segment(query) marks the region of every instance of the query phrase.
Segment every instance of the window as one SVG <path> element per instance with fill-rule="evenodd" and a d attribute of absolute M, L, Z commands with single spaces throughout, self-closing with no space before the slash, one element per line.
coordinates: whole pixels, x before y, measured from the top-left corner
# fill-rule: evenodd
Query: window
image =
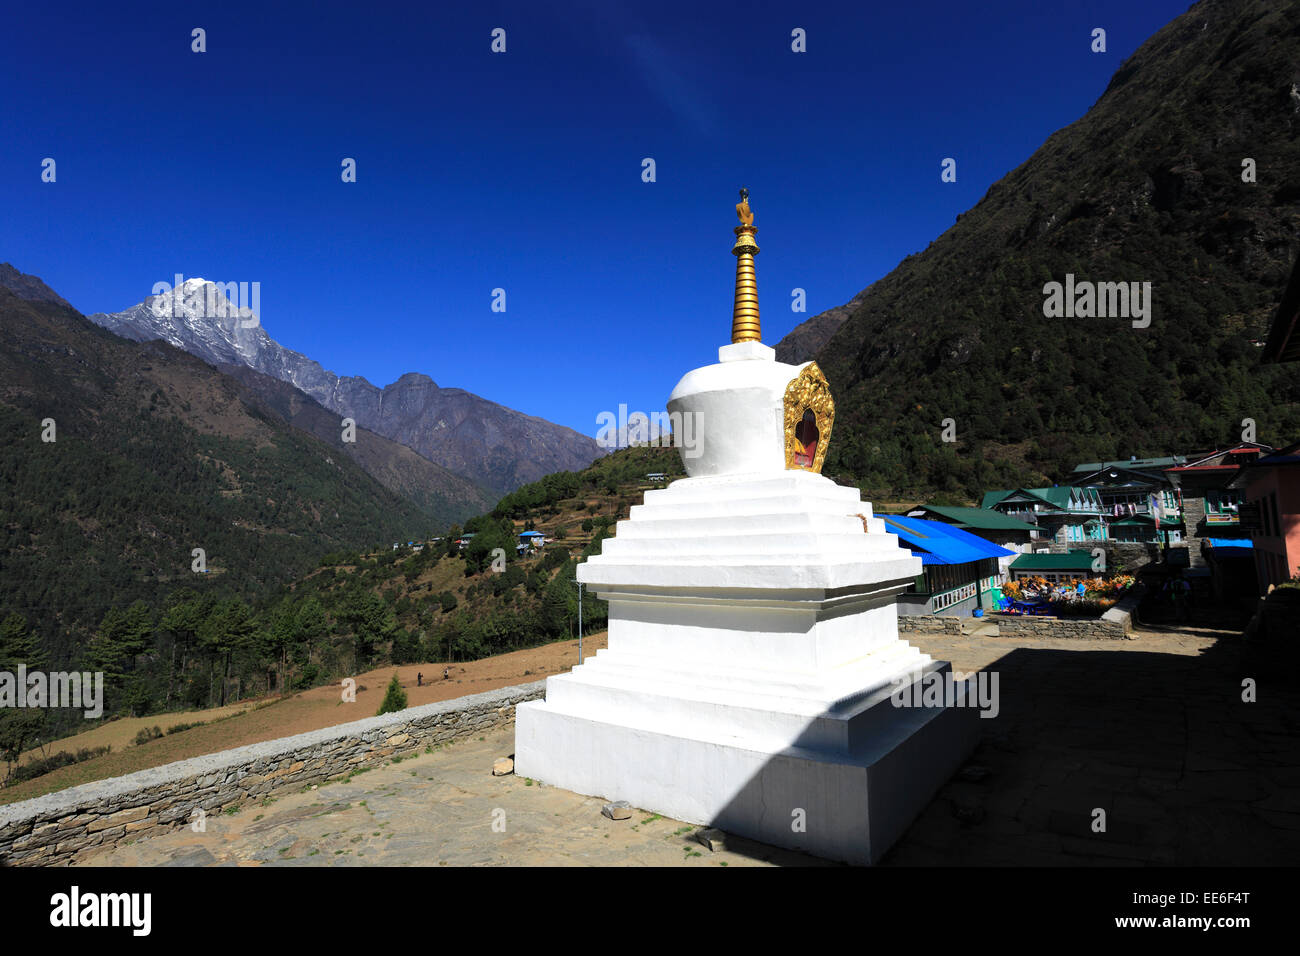
<path fill-rule="evenodd" d="M 1240 492 L 1228 490 L 1208 492 L 1205 498 L 1205 509 L 1207 513 L 1220 514 L 1238 514 L 1241 499 Z"/>

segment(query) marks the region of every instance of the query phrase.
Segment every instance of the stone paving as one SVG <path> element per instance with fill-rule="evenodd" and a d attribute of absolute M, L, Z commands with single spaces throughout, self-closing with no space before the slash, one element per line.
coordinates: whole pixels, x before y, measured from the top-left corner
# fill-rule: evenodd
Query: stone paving
<path fill-rule="evenodd" d="M 85 861 L 90 865 L 335 865 L 556 866 L 575 865 L 686 866 L 825 865 L 813 858 L 731 838 L 728 848 L 713 853 L 692 836 L 696 828 L 637 809 L 629 820 L 613 821 L 601 815 L 604 802 L 513 776 L 492 777 L 493 758 L 513 751 L 512 727 L 457 743 L 336 782 L 207 820 L 204 834 L 186 829 L 101 853 Z"/>
<path fill-rule="evenodd" d="M 907 639 L 961 671 L 986 669 L 999 675 L 1000 715 L 981 722 L 983 740 L 962 771 L 944 787 L 885 859 L 883 865 L 1282 865 L 1300 860 L 1300 710 L 1293 651 L 1244 643 L 1231 630 L 1147 627 L 1127 642 L 909 635 Z M 489 772 L 494 758 L 512 751 L 513 727 L 355 776 L 208 821 L 205 834 L 183 830 L 102 853 L 86 862 L 113 865 L 576 865 L 692 866 L 820 865 L 814 858 L 733 838 L 714 853 L 693 840 L 694 827 L 637 810 L 629 821 L 610 821 L 599 813 L 604 801 Z M 1257 703 L 1242 702 L 1242 679 L 1255 679 Z M 1105 832 L 1093 832 L 1097 809 L 1105 812 Z"/>

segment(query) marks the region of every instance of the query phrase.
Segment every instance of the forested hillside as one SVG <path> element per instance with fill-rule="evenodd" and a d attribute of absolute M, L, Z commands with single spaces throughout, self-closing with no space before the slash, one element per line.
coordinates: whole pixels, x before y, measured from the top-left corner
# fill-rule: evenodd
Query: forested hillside
<path fill-rule="evenodd" d="M 1300 377 L 1292 367 L 1258 366 L 1259 349 L 1300 245 L 1300 114 L 1290 91 L 1300 79 L 1300 3 L 1268 0 L 1204 0 L 1157 33 L 1118 69 L 1105 93 L 1083 118 L 1052 135 L 1032 157 L 990 188 L 985 197 L 924 251 L 910 256 L 846 307 L 850 315 L 815 356 L 835 390 L 837 419 L 826 471 L 855 476 L 869 491 L 901 494 L 945 491 L 974 496 L 983 489 L 1057 480 L 1079 461 L 1206 451 L 1241 438 L 1243 418 L 1254 419 L 1259 440 L 1278 445 L 1300 438 Z M 1045 283 L 1064 282 L 1067 272 L 1090 282 L 1151 282 L 1150 325 L 1139 329 L 1126 317 L 1050 318 L 1044 315 Z M 946 418 L 955 425 L 956 443 L 942 440 Z M 1242 181 L 1250 159 L 1255 181 Z"/>
<path fill-rule="evenodd" d="M 94 326 L 65 304 L 20 298 L 7 288 L 0 288 L 0 463 L 0 607 L 8 646 L 34 639 L 42 662 L 57 670 L 89 659 L 89 643 L 111 609 L 125 609 L 138 599 L 154 612 L 179 588 L 190 588 L 212 601 L 256 601 L 311 569 L 327 551 L 413 537 L 435 531 L 433 516 L 381 486 L 349 458 L 292 426 L 237 383 L 202 362 L 163 343 L 133 344 Z"/>
<path fill-rule="evenodd" d="M 560 472 L 516 490 L 492 510 L 420 547 L 340 547 L 321 555 L 301 577 L 246 597 L 214 585 L 220 576 L 172 577 L 163 597 L 105 602 L 91 626 L 69 628 L 75 642 L 59 652 L 78 667 L 107 673 L 106 714 L 149 714 L 182 708 L 217 706 L 232 700 L 336 681 L 378 664 L 461 661 L 577 635 L 576 568 L 652 485 L 647 473 L 683 474 L 675 449 L 628 448 L 604 457 L 582 472 Z M 0 614 L 0 660 L 50 660 L 23 613 Z M 39 732 L 69 733 L 78 723 L 77 715 L 63 713 L 49 726 L 34 728 L 0 720 L 0 750 L 12 755 Z M 583 601 L 584 632 L 602 628 L 606 605 L 587 592 Z M 518 531 L 536 528 L 548 537 L 545 547 L 517 555 Z M 455 543 L 463 531 L 474 535 L 464 550 Z M 504 570 L 494 559 L 497 547 L 505 556 Z"/>

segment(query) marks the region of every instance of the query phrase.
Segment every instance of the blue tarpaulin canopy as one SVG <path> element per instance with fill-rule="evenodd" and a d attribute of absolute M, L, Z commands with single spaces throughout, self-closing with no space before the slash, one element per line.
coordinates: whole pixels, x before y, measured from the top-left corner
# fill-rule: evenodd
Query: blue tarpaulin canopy
<path fill-rule="evenodd" d="M 1249 549 L 1253 547 L 1251 539 L 1230 539 L 1208 538 L 1204 540 L 1209 543 L 1214 549 L 1223 548 L 1232 548 Z"/>
<path fill-rule="evenodd" d="M 1015 553 L 944 522 L 900 516 L 881 516 L 888 531 L 895 534 L 917 556 L 921 558 L 923 565 L 952 565 L 1011 555 Z"/>

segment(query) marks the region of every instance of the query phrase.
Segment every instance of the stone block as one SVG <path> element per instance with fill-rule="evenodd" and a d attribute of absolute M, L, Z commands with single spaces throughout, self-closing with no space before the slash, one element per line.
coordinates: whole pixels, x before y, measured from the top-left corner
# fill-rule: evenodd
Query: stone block
<path fill-rule="evenodd" d="M 624 820 L 630 818 L 632 813 L 630 805 L 627 801 L 618 801 L 603 805 L 602 814 L 612 820 Z"/>
<path fill-rule="evenodd" d="M 704 828 L 695 832 L 694 839 L 712 852 L 716 852 L 726 848 L 726 834 L 721 830 L 714 828 Z"/>

